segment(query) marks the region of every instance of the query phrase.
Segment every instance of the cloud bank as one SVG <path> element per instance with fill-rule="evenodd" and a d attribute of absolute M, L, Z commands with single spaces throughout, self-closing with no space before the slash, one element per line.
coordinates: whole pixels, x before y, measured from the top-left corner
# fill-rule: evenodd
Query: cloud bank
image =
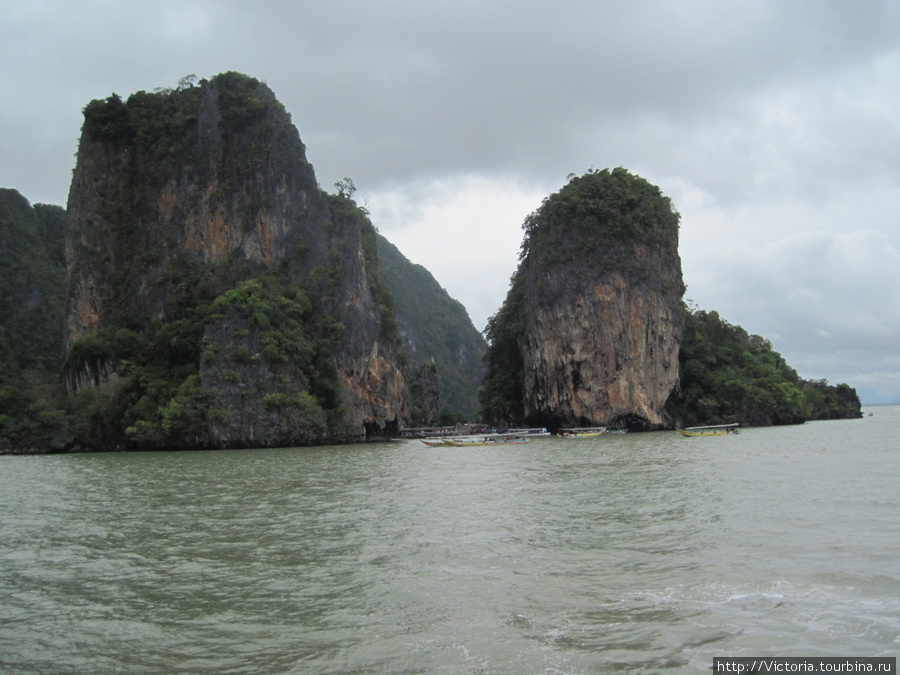
<path fill-rule="evenodd" d="M 803 377 L 843 381 L 883 397 L 900 396 L 900 307 L 897 300 L 900 227 L 900 3 L 885 1 L 734 0 L 517 2 L 449 0 L 364 2 L 89 0 L 1 2 L 0 49 L 7 67 L 1 74 L 0 186 L 16 188 L 34 202 L 65 203 L 84 106 L 91 99 L 174 85 L 189 72 L 204 77 L 235 69 L 266 81 L 292 114 L 323 188 L 351 176 L 380 230 L 414 261 L 423 265 L 467 308 L 479 329 L 503 301 L 516 262 L 524 217 L 563 185 L 569 173 L 621 165 L 660 186 L 682 214 L 681 248 L 688 294 L 698 305 L 769 339 Z"/>

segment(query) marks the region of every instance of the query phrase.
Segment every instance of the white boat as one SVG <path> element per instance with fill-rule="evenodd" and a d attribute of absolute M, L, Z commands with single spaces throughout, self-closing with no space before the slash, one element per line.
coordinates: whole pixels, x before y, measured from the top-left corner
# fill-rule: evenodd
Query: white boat
<path fill-rule="evenodd" d="M 459 447 L 501 445 L 520 444 L 529 442 L 528 438 L 517 436 L 513 436 L 506 434 L 490 434 L 492 435 L 450 438 L 444 440 L 447 445 Z"/>
<path fill-rule="evenodd" d="M 550 432 L 545 428 L 513 428 L 506 431 L 504 435 L 515 436 L 525 436 L 529 437 L 550 436 Z"/>
<path fill-rule="evenodd" d="M 487 434 L 485 435 L 478 435 L 425 439 L 419 439 L 425 444 L 431 447 L 467 447 L 488 446 L 521 444 L 529 442 L 528 437 L 514 436 L 507 434 Z"/>

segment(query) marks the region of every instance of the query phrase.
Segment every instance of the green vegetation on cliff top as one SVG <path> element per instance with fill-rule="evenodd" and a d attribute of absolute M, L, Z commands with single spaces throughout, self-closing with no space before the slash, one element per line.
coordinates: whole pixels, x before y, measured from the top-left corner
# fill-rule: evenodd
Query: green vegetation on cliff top
<path fill-rule="evenodd" d="M 676 250 L 680 216 L 658 187 L 620 167 L 612 170 L 591 170 L 581 176 L 574 176 L 557 192 L 544 199 L 540 207 L 526 218 L 523 227 L 525 234 L 520 253 L 520 260 L 537 259 L 544 268 L 589 260 L 595 273 L 620 268 L 628 261 L 630 276 L 653 278 L 655 270 L 637 269 L 643 259 L 630 254 L 635 246 L 663 246 Z"/>
<path fill-rule="evenodd" d="M 175 148 L 172 142 L 182 138 L 187 130 L 197 122 L 200 99 L 205 90 L 212 88 L 218 92 L 218 102 L 223 130 L 237 134 L 265 118 L 273 105 L 281 113 L 289 117 L 283 107 L 275 98 L 270 89 L 253 77 L 230 71 L 211 78 L 199 80 L 196 87 L 192 77 L 183 78 L 176 89 L 160 89 L 153 92 L 139 91 L 131 94 L 125 102 L 115 93 L 104 99 L 93 100 L 84 107 L 83 132 L 93 139 L 125 144 L 132 143 L 162 158 L 168 157 Z"/>

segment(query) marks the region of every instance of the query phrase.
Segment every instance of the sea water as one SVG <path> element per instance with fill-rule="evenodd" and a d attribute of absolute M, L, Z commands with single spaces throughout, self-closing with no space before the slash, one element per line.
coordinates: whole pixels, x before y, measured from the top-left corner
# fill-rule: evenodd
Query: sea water
<path fill-rule="evenodd" d="M 415 441 L 350 446 L 237 451 L 130 453 L 0 457 L 0 673 L 502 673 L 709 672 L 715 656 L 896 656 L 900 646 L 900 408 L 887 406 L 862 419 L 744 430 L 737 436 L 690 438 L 667 432 L 571 439 L 541 438 L 525 445 L 435 449 Z"/>

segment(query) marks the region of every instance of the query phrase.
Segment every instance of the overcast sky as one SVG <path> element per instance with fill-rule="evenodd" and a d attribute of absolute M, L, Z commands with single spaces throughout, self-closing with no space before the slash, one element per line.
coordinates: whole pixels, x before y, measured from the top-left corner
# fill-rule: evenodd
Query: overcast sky
<path fill-rule="evenodd" d="M 208 77 L 233 69 L 266 81 L 291 114 L 323 188 L 351 176 L 380 231 L 414 262 L 424 265 L 467 310 L 479 330 L 503 302 L 521 243 L 523 219 L 574 173 L 620 165 L 658 185 L 681 213 L 680 250 L 689 300 L 769 339 L 803 377 L 850 383 L 871 400 L 871 392 L 900 400 L 900 1 L 708 0 L 477 1 L 121 0 L 0 0 L 0 187 L 15 188 L 31 201 L 65 205 L 85 103 L 93 99 L 174 85 L 186 74 Z"/>

